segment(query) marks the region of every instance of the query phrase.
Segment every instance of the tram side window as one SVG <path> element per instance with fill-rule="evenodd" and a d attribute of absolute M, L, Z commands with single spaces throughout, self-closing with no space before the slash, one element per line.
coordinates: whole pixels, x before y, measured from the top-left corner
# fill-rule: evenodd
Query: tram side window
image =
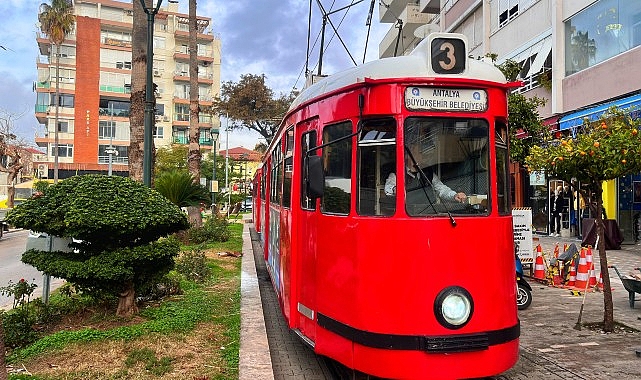
<path fill-rule="evenodd" d="M 404 164 L 405 170 L 403 183 L 397 176 L 397 193 L 405 192 L 405 205 L 408 215 L 420 216 L 456 214 L 460 215 L 473 214 L 487 214 L 490 208 L 489 189 L 489 165 L 488 153 L 489 127 L 487 121 L 483 119 L 410 117 L 405 120 L 404 127 Z M 466 195 L 463 202 L 460 192 Z"/>
<path fill-rule="evenodd" d="M 316 131 L 311 131 L 302 135 L 301 144 L 301 162 L 305 162 L 305 158 L 308 151 L 316 146 L 316 138 L 317 136 Z M 301 208 L 308 210 L 316 210 L 316 203 L 314 199 L 307 197 L 307 177 L 306 173 L 301 176 L 302 183 L 301 184 Z M 306 169 L 306 165 L 303 165 L 303 168 Z M 311 154 L 316 154 L 316 152 L 312 152 Z"/>
<path fill-rule="evenodd" d="M 270 200 L 275 204 L 280 204 L 281 197 L 282 193 L 282 177 L 280 176 L 280 172 L 282 169 L 282 155 L 281 144 L 282 143 L 278 142 L 272 154 L 271 161 L 271 183 Z"/>
<path fill-rule="evenodd" d="M 381 215 L 388 216 L 394 214 L 396 205 L 396 196 L 385 189 L 386 180 L 396 169 L 396 121 L 392 118 L 381 119 L 364 121 L 362 131 L 359 137 L 358 144 L 358 187 L 357 208 L 359 215 Z"/>
<path fill-rule="evenodd" d="M 495 127 L 496 133 L 496 169 L 497 175 L 498 209 L 500 215 L 511 214 L 510 205 L 508 180 L 509 170 L 508 139 L 508 132 L 506 124 L 503 122 L 497 122 Z"/>
<path fill-rule="evenodd" d="M 265 200 L 266 190 L 266 178 L 267 174 L 265 170 L 263 170 L 262 172 L 261 170 L 260 181 L 260 198 L 261 200 Z"/>
<path fill-rule="evenodd" d="M 285 137 L 285 156 L 283 168 L 283 177 L 284 175 L 283 184 L 283 207 L 291 207 L 292 178 L 294 139 L 294 131 L 292 126 L 287 131 Z"/>
<path fill-rule="evenodd" d="M 349 213 L 351 202 L 351 157 L 352 145 L 351 138 L 349 138 L 329 145 L 323 148 L 323 167 L 325 174 L 325 185 L 324 194 L 321 200 L 321 210 L 328 213 L 347 214 Z M 323 143 L 326 144 L 348 135 L 352 133 L 352 123 L 348 121 L 328 126 L 323 129 Z"/>

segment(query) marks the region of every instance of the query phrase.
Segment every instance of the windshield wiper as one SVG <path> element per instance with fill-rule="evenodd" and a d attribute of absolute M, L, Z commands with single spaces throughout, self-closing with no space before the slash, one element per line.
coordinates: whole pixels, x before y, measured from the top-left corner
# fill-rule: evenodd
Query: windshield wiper
<path fill-rule="evenodd" d="M 413 156 L 413 155 L 407 145 L 404 146 L 405 151 L 410 158 L 414 167 L 417 171 L 419 178 L 419 183 L 430 205 L 436 214 L 438 212 L 435 207 L 428 194 L 425 181 L 433 190 L 434 188 L 433 184 L 430 178 L 426 175 Z M 449 218 L 451 224 L 454 228 L 457 224 L 450 211 L 447 206 L 446 201 L 443 201 L 442 204 Z M 440 197 L 437 192 L 435 192 L 437 197 L 441 198 Z"/>

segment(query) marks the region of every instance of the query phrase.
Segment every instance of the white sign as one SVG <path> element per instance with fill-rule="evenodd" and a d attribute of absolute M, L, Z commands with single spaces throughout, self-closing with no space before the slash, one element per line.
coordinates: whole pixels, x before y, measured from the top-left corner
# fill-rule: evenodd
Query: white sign
<path fill-rule="evenodd" d="M 405 105 L 408 110 L 415 111 L 451 111 L 474 112 L 483 112 L 487 110 L 487 94 L 484 90 L 474 89 L 433 88 L 431 87 L 408 87 L 405 91 Z"/>
<path fill-rule="evenodd" d="M 542 171 L 535 171 L 531 173 L 530 174 L 530 185 L 533 186 L 539 186 L 546 185 L 545 177 L 545 173 Z"/>
<path fill-rule="evenodd" d="M 523 264 L 527 264 L 534 263 L 534 254 L 532 238 L 532 213 L 531 208 L 527 207 L 528 208 L 515 208 L 512 210 L 513 224 L 513 229 L 514 241 L 518 250 L 518 255 Z"/>

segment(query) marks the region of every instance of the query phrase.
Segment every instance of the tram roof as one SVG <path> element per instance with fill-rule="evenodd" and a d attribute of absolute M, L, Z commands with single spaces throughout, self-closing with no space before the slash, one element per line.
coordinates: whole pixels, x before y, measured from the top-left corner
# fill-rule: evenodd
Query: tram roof
<path fill-rule="evenodd" d="M 324 78 L 303 90 L 290 106 L 290 111 L 310 100 L 325 94 L 356 83 L 363 82 L 367 79 L 418 78 L 422 77 L 474 79 L 506 84 L 507 80 L 501 71 L 494 65 L 485 61 L 473 59 L 468 59 L 466 70 L 460 74 L 437 75 L 429 70 L 430 59 L 429 50 L 429 39 L 427 38 L 418 44 L 414 50 L 407 56 L 390 57 L 368 62 Z"/>

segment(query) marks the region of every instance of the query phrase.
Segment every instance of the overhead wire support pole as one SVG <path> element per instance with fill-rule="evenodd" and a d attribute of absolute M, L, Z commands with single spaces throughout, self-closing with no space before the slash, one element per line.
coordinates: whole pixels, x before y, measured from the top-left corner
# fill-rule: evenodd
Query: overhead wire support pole
<path fill-rule="evenodd" d="M 376 0 L 371 0 L 370 8 L 368 14 L 365 25 L 368 27 L 363 56 L 363 60 L 362 63 L 365 63 L 366 56 L 368 44 L 371 28 L 371 23 L 374 9 L 375 3 Z"/>
<path fill-rule="evenodd" d="M 318 75 L 320 76 L 322 73 L 322 63 L 324 47 L 324 43 L 325 27 L 328 20 L 334 30 L 336 35 L 339 39 L 343 45 L 355 65 L 356 65 L 356 62 L 347 48 L 341 37 L 339 36 L 338 31 L 333 25 L 329 16 L 333 14 L 349 8 L 365 0 L 359 0 L 348 5 L 329 12 L 326 12 L 320 0 L 316 0 L 317 3 L 323 15 L 323 20 L 321 32 L 321 40 L 319 58 L 319 62 Z"/>

